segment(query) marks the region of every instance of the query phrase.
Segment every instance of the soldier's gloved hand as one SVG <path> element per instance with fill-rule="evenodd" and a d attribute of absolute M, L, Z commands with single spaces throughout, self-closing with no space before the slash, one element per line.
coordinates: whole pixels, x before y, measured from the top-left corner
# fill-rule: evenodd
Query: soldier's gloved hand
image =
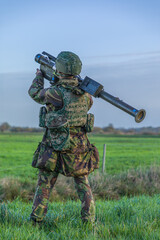
<path fill-rule="evenodd" d="M 37 76 L 40 75 L 42 76 L 42 72 L 37 68 L 36 74 Z"/>

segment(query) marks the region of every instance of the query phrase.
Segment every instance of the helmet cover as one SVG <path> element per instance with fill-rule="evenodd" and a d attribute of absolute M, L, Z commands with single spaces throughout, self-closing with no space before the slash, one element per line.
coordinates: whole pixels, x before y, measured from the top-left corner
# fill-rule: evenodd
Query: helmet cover
<path fill-rule="evenodd" d="M 58 55 L 55 62 L 57 72 L 61 72 L 67 75 L 79 75 L 81 71 L 82 67 L 82 63 L 79 57 L 75 54 L 71 52 L 67 51 L 63 51 L 58 54 Z"/>

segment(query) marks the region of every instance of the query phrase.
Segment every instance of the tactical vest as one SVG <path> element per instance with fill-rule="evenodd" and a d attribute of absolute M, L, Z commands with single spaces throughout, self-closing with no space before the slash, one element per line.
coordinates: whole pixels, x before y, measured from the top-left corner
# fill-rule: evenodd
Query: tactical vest
<path fill-rule="evenodd" d="M 86 93 L 81 95 L 77 95 L 73 93 L 72 92 L 70 89 L 67 89 L 61 86 L 58 87 L 62 95 L 63 101 L 63 108 L 56 111 L 53 111 L 46 113 L 45 125 L 49 128 L 53 128 L 62 126 L 67 122 L 69 126 L 70 127 L 79 126 L 83 126 L 85 125 L 87 120 L 88 104 L 88 96 Z"/>
<path fill-rule="evenodd" d="M 88 130 L 91 126 L 87 124 L 89 119 L 90 123 L 92 121 L 92 126 L 94 122 L 94 116 L 91 114 L 87 114 L 88 110 L 88 106 L 89 98 L 88 94 L 86 93 L 79 95 L 78 95 L 74 93 L 69 89 L 62 86 L 57 86 L 60 91 L 62 95 L 63 101 L 63 108 L 60 109 L 56 111 L 51 111 L 46 113 L 44 119 L 43 117 L 44 122 L 44 126 L 43 124 L 39 125 L 45 127 L 48 129 L 47 138 L 49 139 L 48 142 L 55 150 L 60 151 L 64 150 L 69 148 L 70 139 L 69 128 L 72 127 L 86 127 L 86 132 L 88 127 Z M 92 115 L 92 120 L 90 118 Z"/>

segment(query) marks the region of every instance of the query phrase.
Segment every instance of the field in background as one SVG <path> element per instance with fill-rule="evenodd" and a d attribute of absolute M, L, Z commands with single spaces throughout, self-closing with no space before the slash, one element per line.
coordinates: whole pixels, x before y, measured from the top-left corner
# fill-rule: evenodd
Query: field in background
<path fill-rule="evenodd" d="M 147 136 L 143 137 L 137 136 L 119 136 L 97 135 L 89 135 L 90 142 L 95 144 L 98 149 L 100 156 L 100 169 L 96 171 L 101 171 L 102 167 L 103 149 L 103 144 L 106 144 L 106 170 L 107 174 L 112 175 L 132 169 L 139 167 L 143 168 L 148 166 L 159 165 L 160 161 L 160 137 Z M 37 133 L 35 134 L 31 133 L 24 134 L 19 133 L 17 134 L 0 134 L 0 178 L 11 176 L 20 178 L 22 181 L 26 180 L 31 181 L 37 179 L 36 172 L 37 174 L 37 170 L 32 168 L 31 165 L 33 153 L 38 145 L 42 138 L 42 134 Z"/>

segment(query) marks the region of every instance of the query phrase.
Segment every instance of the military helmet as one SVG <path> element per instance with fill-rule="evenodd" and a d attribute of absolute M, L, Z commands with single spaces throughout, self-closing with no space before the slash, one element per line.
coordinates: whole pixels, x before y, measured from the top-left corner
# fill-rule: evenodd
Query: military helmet
<path fill-rule="evenodd" d="M 58 54 L 58 55 L 55 62 L 56 70 L 59 72 L 61 72 L 67 75 L 79 75 L 81 71 L 82 65 L 82 63 L 79 57 L 75 54 L 71 52 L 67 51 L 63 51 Z"/>

